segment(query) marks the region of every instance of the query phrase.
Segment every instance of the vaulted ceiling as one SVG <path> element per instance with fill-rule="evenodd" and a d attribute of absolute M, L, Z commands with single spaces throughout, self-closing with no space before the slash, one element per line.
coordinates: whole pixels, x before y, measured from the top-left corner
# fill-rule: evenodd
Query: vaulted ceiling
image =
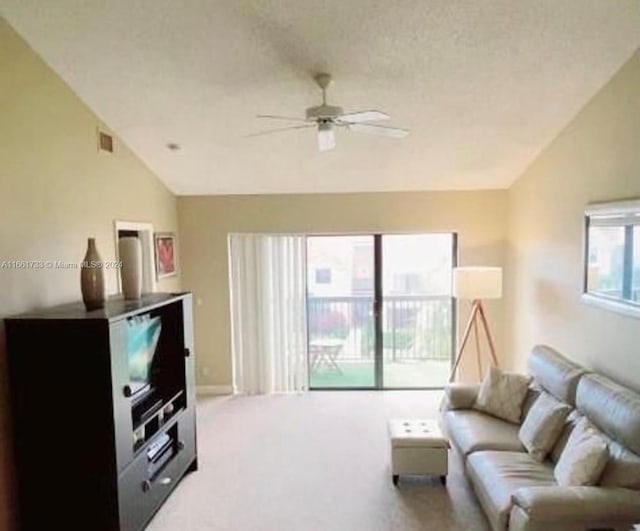
<path fill-rule="evenodd" d="M 105 2 L 101 0 L 1 0 L 0 13 L 95 112 L 146 162 L 176 194 L 327 192 L 507 188 L 584 105 L 640 47 L 640 11 L 636 0 L 489 0 L 477 3 L 466 0 L 146 0 Z M 339 130 L 336 150 L 318 153 L 314 130 L 296 130 L 269 136 L 246 136 L 274 125 L 255 119 L 258 113 L 303 116 L 305 108 L 319 103 L 320 94 L 311 77 L 320 70 L 330 72 L 335 80 L 328 99 L 348 110 L 381 109 L 392 116 L 391 123 L 412 130 L 407 139 L 388 139 Z M 167 150 L 167 143 L 179 143 L 181 150 Z"/>

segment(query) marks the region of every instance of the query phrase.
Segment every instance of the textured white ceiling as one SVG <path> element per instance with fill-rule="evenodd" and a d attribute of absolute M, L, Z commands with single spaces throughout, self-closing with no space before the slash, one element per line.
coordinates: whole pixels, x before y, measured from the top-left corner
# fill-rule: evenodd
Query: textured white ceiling
<path fill-rule="evenodd" d="M 507 188 L 640 45 L 640 11 L 637 0 L 323 0 L 123 0 L 106 2 L 102 0 L 0 0 L 0 12 L 87 104 L 178 194 L 319 192 Z M 245 136 L 270 126 L 254 117 L 259 113 L 302 115 L 306 107 L 318 103 L 319 93 L 310 76 L 317 71 L 329 71 L 335 78 L 328 100 L 350 110 L 377 108 L 392 115 L 392 124 L 410 128 L 411 136 L 402 140 L 366 136 L 352 132 L 338 132 L 338 147 L 332 152 L 318 153 L 313 129 L 249 138 Z M 166 149 L 169 141 L 181 144 L 180 152 Z"/>

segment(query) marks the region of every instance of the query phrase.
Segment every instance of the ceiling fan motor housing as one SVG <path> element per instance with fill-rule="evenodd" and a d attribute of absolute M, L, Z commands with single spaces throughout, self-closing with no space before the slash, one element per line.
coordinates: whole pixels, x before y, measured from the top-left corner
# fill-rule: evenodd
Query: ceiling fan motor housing
<path fill-rule="evenodd" d="M 333 106 L 324 104 L 322 105 L 308 108 L 306 111 L 306 118 L 309 120 L 335 119 L 343 114 L 343 109 L 338 106 Z"/>

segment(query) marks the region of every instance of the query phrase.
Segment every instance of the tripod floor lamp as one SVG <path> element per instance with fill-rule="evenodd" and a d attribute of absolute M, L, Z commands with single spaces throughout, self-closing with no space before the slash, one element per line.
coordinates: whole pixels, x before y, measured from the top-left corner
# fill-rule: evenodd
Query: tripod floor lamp
<path fill-rule="evenodd" d="M 493 341 L 483 307 L 482 301 L 486 299 L 496 299 L 502 297 L 502 267 L 458 267 L 453 270 L 453 295 L 456 299 L 472 301 L 470 315 L 458 348 L 456 357 L 449 381 L 453 381 L 460 364 L 472 331 L 475 338 L 476 358 L 480 378 L 482 378 L 482 357 L 480 347 L 479 327 L 484 332 L 489 347 L 492 365 L 498 366 L 498 362 Z"/>

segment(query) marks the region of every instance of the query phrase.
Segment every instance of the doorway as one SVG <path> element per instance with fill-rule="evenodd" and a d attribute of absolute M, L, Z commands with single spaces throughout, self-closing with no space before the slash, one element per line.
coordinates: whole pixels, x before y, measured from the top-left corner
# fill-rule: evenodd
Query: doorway
<path fill-rule="evenodd" d="M 387 234 L 315 236 L 307 236 L 307 297 L 309 384 L 310 389 L 424 389 L 441 388 L 447 382 L 454 350 L 455 308 L 451 294 L 451 275 L 456 263 L 456 235 L 452 233 L 423 233 L 419 234 Z"/>

